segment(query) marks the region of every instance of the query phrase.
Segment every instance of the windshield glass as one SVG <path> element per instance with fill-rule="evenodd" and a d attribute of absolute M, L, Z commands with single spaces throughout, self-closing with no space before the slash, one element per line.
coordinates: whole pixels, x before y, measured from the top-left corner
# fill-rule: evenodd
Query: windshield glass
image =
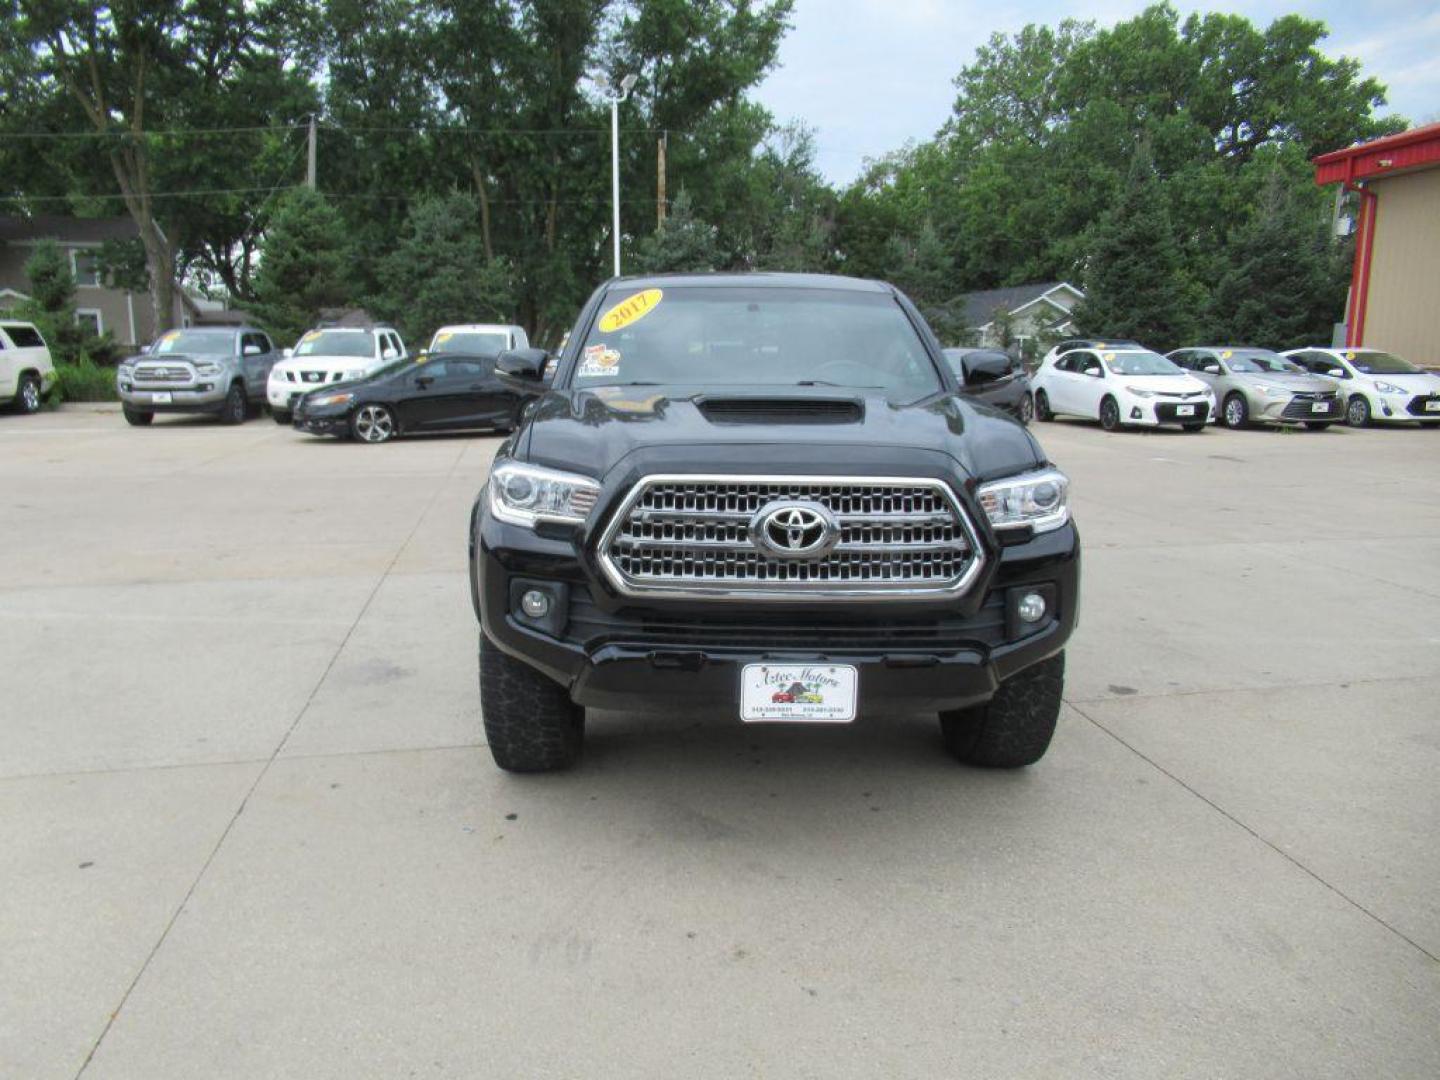
<path fill-rule="evenodd" d="M 1419 373 L 1419 369 L 1401 358 L 1385 352 L 1347 352 L 1344 355 L 1358 371 L 1366 375 L 1403 374 Z"/>
<path fill-rule="evenodd" d="M 1154 375 L 1179 375 L 1184 374 L 1183 370 L 1162 355 L 1148 351 L 1102 352 L 1101 357 L 1113 374 L 1131 376 Z"/>
<path fill-rule="evenodd" d="M 682 286 L 669 289 L 617 290 L 607 297 L 572 370 L 569 384 L 583 389 L 606 385 L 672 384 L 764 387 L 814 385 L 875 389 L 908 401 L 941 390 L 942 381 L 916 330 L 892 296 L 882 293 L 819 289 Z"/>
<path fill-rule="evenodd" d="M 371 331 L 335 330 L 308 331 L 295 346 L 293 355 L 299 357 L 319 355 L 354 357 L 373 357 L 375 350 Z"/>
<path fill-rule="evenodd" d="M 1273 373 L 1295 373 L 1303 370 L 1279 355 L 1268 350 L 1254 349 L 1229 351 L 1228 357 L 1224 351 L 1220 354 L 1233 372 L 1254 374 Z"/>
<path fill-rule="evenodd" d="M 451 352 L 495 356 L 508 347 L 508 333 L 501 331 L 440 331 L 431 343 L 430 352 Z"/>
<path fill-rule="evenodd" d="M 158 354 L 172 353 L 206 355 L 230 355 L 233 350 L 234 334 L 229 331 L 210 331 L 186 330 L 168 332 L 158 339 L 151 351 Z"/>

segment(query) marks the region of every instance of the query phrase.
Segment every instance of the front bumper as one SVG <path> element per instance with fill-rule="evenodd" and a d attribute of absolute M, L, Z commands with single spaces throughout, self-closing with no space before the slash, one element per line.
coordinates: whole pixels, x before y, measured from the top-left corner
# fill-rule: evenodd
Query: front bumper
<path fill-rule="evenodd" d="M 146 387 L 142 389 L 134 383 L 121 380 L 117 382 L 117 393 L 122 403 L 135 409 L 150 412 L 172 412 L 176 413 L 219 412 L 223 407 L 228 391 L 228 384 L 217 382 L 187 387 Z"/>
<path fill-rule="evenodd" d="M 1245 395 L 1252 422 L 1295 424 L 1307 422 L 1336 422 L 1344 419 L 1344 407 L 1337 397 L 1319 400 L 1299 398 L 1293 396 L 1277 397 L 1247 391 Z M 1323 410 L 1316 410 L 1316 405 L 1324 405 Z"/>
<path fill-rule="evenodd" d="M 495 520 L 478 503 L 471 528 L 471 594 L 484 633 L 496 646 L 568 688 L 571 698 L 581 706 L 632 711 L 711 705 L 738 711 L 740 672 L 746 663 L 822 661 L 854 665 L 859 671 L 859 708 L 862 713 L 950 710 L 989 700 L 1002 680 L 1060 651 L 1074 630 L 1078 606 L 1079 540 L 1073 525 L 991 552 L 992 568 L 966 597 L 941 601 L 906 600 L 809 605 L 800 602 L 735 604 L 711 601 L 621 598 L 590 569 L 573 535 L 545 536 Z M 1008 613 L 1014 597 L 1040 587 L 1050 599 L 1048 615 L 1032 629 L 1022 629 Z M 551 617 L 535 621 L 518 612 L 518 596 L 538 584 L 555 598 Z"/>
<path fill-rule="evenodd" d="M 319 436 L 349 436 L 349 413 L 344 411 L 330 412 L 320 414 L 297 410 L 292 417 L 292 426 L 296 431 Z"/>
<path fill-rule="evenodd" d="M 1215 408 L 1208 399 L 1198 398 L 1180 402 L 1160 400 L 1131 398 L 1128 402 L 1121 404 L 1121 419 L 1124 424 L 1139 426 L 1188 425 L 1200 423 L 1212 423 L 1216 421 Z M 1193 414 L 1179 415 L 1178 408 L 1193 407 Z"/>

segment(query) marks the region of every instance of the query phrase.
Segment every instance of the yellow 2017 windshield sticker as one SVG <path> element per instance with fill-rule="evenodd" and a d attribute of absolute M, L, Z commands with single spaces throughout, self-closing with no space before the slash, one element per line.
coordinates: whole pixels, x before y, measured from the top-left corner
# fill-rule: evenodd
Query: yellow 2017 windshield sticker
<path fill-rule="evenodd" d="M 600 331 L 607 333 L 622 329 L 640 320 L 656 308 L 663 299 L 663 289 L 653 288 L 635 294 L 612 307 L 601 316 L 598 326 Z"/>

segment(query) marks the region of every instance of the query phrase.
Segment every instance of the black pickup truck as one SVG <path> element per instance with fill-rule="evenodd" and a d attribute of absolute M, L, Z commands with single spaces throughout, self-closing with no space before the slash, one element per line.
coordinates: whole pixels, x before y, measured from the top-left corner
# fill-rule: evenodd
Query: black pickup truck
<path fill-rule="evenodd" d="M 586 708 L 678 710 L 721 704 L 744 722 L 845 722 L 873 713 L 934 712 L 950 752 L 967 763 L 1003 767 L 1033 764 L 1048 748 L 1061 704 L 1065 644 L 1075 626 L 1080 543 L 1066 503 L 1068 482 L 1021 423 L 965 399 L 930 329 L 903 294 L 883 283 L 819 275 L 739 274 L 621 278 L 606 283 L 588 300 L 547 384 L 542 377 L 551 358 L 538 349 L 502 353 L 496 367 L 511 386 L 535 396 L 516 432 L 500 447 L 471 517 L 471 593 L 479 621 L 480 696 L 486 736 L 497 765 L 516 772 L 568 767 L 580 753 Z"/>

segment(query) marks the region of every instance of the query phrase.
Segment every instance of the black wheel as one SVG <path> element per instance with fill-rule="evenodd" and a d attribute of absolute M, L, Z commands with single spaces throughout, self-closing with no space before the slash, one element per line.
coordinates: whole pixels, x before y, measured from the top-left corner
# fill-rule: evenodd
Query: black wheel
<path fill-rule="evenodd" d="M 1221 417 L 1224 425 L 1232 429 L 1242 429 L 1249 425 L 1249 413 L 1248 404 L 1243 395 L 1238 393 L 1231 393 L 1223 402 Z"/>
<path fill-rule="evenodd" d="M 1196 423 L 1190 423 L 1182 425 L 1183 430 L 1189 433 L 1195 433 L 1202 432 L 1206 426 L 1204 422 L 1198 422 Z"/>
<path fill-rule="evenodd" d="M 1048 400 L 1048 396 L 1044 390 L 1040 390 L 1035 394 L 1034 407 L 1035 415 L 1037 419 L 1043 422 L 1048 422 L 1053 420 L 1054 414 L 1049 405 Z"/>
<path fill-rule="evenodd" d="M 1307 429 L 1315 431 L 1323 431 L 1332 426 L 1332 422 L 1326 421 L 1306 421 L 1305 425 Z"/>
<path fill-rule="evenodd" d="M 22 414 L 33 414 L 40 410 L 42 403 L 41 383 L 39 377 L 33 374 L 25 374 L 20 379 L 14 403 L 15 410 Z"/>
<path fill-rule="evenodd" d="M 1018 408 L 1018 418 L 1022 424 L 1028 425 L 1035 416 L 1035 404 L 1034 400 L 1030 394 L 1026 394 L 1022 398 Z"/>
<path fill-rule="evenodd" d="M 1045 755 L 1056 727 L 1063 688 L 1064 652 L 1005 679 L 990 702 L 983 705 L 939 714 L 946 747 L 953 756 L 964 763 L 995 768 L 1018 768 L 1032 764 Z"/>
<path fill-rule="evenodd" d="M 150 411 L 135 410 L 126 405 L 121 407 L 125 419 L 131 426 L 147 426 L 151 424 L 155 414 Z"/>
<path fill-rule="evenodd" d="M 292 420 L 292 412 L 287 410 L 279 410 L 271 408 L 270 412 L 273 420 L 280 425 L 289 425 Z"/>
<path fill-rule="evenodd" d="M 499 767 L 509 772 L 540 772 L 568 768 L 576 762 L 583 746 L 584 710 L 571 701 L 565 688 L 524 663 L 502 652 L 481 633 L 479 649 L 479 688 L 484 729 L 492 756 Z"/>
<path fill-rule="evenodd" d="M 1120 413 L 1118 403 L 1111 397 L 1107 396 L 1102 400 L 1099 410 L 1099 419 L 1101 427 L 1108 432 L 1116 431 L 1120 425 Z"/>
<path fill-rule="evenodd" d="M 244 387 L 239 382 L 231 385 L 224 402 L 220 416 L 221 422 L 232 425 L 243 423 L 248 415 L 248 400 Z"/>
<path fill-rule="evenodd" d="M 398 426 L 391 411 L 385 406 L 377 404 L 365 404 L 352 414 L 350 425 L 353 436 L 358 440 L 369 443 L 381 443 L 389 440 L 398 434 Z"/>
<path fill-rule="evenodd" d="M 1367 400 L 1359 396 L 1351 398 L 1347 405 L 1346 414 L 1346 421 L 1349 426 L 1359 428 L 1368 427 L 1371 422 L 1371 411 Z"/>

